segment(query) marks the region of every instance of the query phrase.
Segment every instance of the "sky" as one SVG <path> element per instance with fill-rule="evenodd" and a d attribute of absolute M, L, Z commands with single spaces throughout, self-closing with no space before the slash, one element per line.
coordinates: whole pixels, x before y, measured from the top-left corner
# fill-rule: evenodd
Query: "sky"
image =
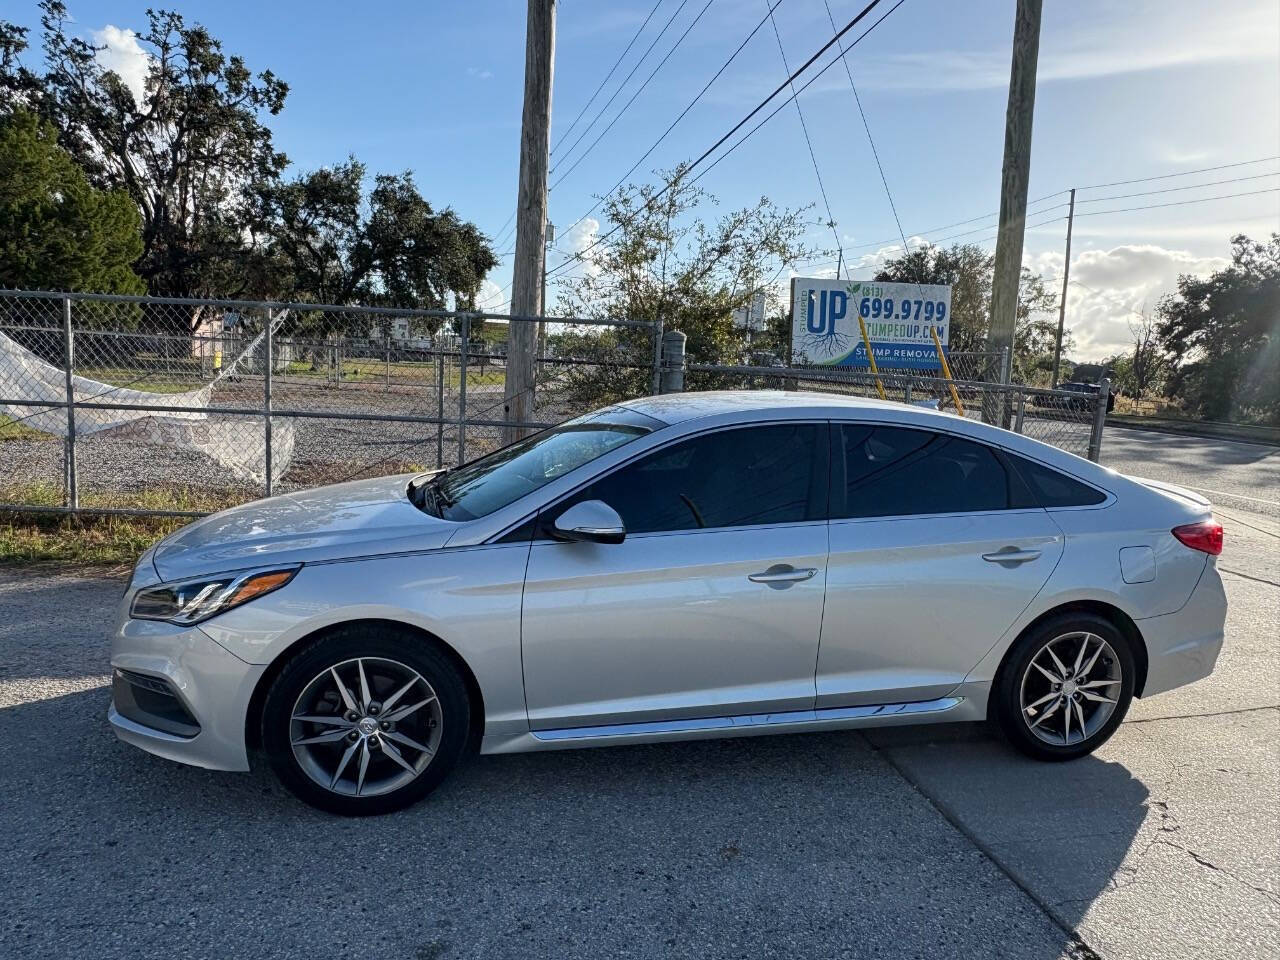
<path fill-rule="evenodd" d="M 1280 8 L 1275 0 L 1046 0 L 1042 23 L 1029 196 L 1032 202 L 1023 260 L 1060 287 L 1065 235 L 1065 189 L 1079 186 L 1066 310 L 1077 359 L 1097 359 L 1129 347 L 1132 312 L 1154 306 L 1182 273 L 1205 274 L 1227 265 L 1233 233 L 1262 237 L 1280 227 Z M 521 0 L 334 2 L 330 0 L 168 0 L 190 21 L 202 23 L 253 70 L 271 69 L 291 85 L 288 103 L 270 126 L 297 173 L 357 156 L 374 172 L 412 171 L 426 198 L 477 223 L 506 255 L 481 292 L 484 305 L 503 309 L 509 290 L 522 97 L 525 8 Z M 994 246 L 1014 12 L 1014 0 L 904 0 L 847 57 L 867 121 L 864 127 L 845 72 L 837 63 L 798 97 L 850 272 L 859 279 L 902 250 L 898 221 L 909 243 L 962 241 Z M 557 9 L 549 220 L 559 228 L 551 265 L 590 245 L 600 222 L 583 214 L 639 159 L 767 13 L 767 0 L 562 0 Z M 706 93 L 629 178 L 637 182 L 699 155 L 786 78 L 782 54 L 793 71 L 833 35 L 824 0 L 782 0 L 775 10 L 778 36 L 767 21 Z M 701 179 L 724 212 L 768 197 L 784 207 L 815 205 L 815 219 L 827 219 L 796 109 L 791 103 Z M 138 85 L 146 64 L 136 33 L 145 28 L 145 0 L 67 0 L 78 33 L 103 45 L 102 61 Z M 33 0 L 0 0 L 0 17 L 35 28 L 39 17 Z M 839 26 L 851 19 L 867 0 L 825 0 Z M 585 115 L 582 110 L 647 17 L 649 21 Z M 802 276 L 834 276 L 833 255 L 799 269 Z M 809 243 L 834 249 L 832 231 L 815 224 Z M 884 0 L 851 39 L 893 5 Z M 877 171 L 872 141 L 883 166 L 888 192 Z M 1108 213 L 1158 203 L 1177 205 Z"/>

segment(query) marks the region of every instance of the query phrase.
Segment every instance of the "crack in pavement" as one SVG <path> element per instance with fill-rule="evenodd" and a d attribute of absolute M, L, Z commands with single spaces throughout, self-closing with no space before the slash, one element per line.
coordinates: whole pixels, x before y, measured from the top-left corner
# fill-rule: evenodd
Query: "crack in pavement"
<path fill-rule="evenodd" d="M 1280 703 L 1213 712 L 1197 713 L 1141 718 L 1127 718 L 1123 721 L 1125 725 L 1150 723 L 1173 720 L 1208 718 L 1272 710 L 1280 710 Z"/>
<path fill-rule="evenodd" d="M 1258 893 L 1273 903 L 1280 904 L 1280 895 L 1264 887 L 1255 884 L 1238 876 L 1230 870 L 1215 863 L 1200 853 L 1170 839 L 1163 835 L 1175 833 L 1182 829 L 1182 824 L 1171 810 L 1169 802 L 1158 800 L 1150 802 L 1149 806 L 1158 808 L 1161 818 L 1156 834 L 1138 856 L 1140 862 L 1155 846 L 1165 846 L 1185 853 L 1196 863 L 1213 871 L 1220 873 L 1241 885 Z M 1131 872 L 1131 883 L 1136 881 L 1140 867 L 1134 867 Z M 1173 776 L 1166 781 L 1166 789 L 1172 784 Z M 1175 776 L 1177 770 L 1185 765 L 1175 765 Z"/>
<path fill-rule="evenodd" d="M 1264 578 L 1254 576 L 1219 566 L 1218 568 L 1220 572 L 1263 584 L 1280 587 L 1280 583 Z"/>

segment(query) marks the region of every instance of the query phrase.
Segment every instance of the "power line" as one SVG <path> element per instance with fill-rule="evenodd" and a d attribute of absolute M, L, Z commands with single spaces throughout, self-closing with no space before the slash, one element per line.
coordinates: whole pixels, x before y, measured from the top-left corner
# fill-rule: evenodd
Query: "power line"
<path fill-rule="evenodd" d="M 1235 178 L 1123 195 L 1077 200 L 1077 204 L 1096 202 L 1179 191 L 1275 176 L 1280 175 L 1279 172 L 1245 177 Z M 999 215 L 997 211 L 988 214 L 921 231 L 913 231 L 912 236 L 926 237 L 930 234 L 953 227 L 986 221 Z M 860 244 L 850 247 L 851 250 L 867 249 L 894 242 L 900 238 L 886 238 L 881 240 Z M 1029 211 L 1029 215 L 1037 215 L 1067 206 L 1066 202 L 1042 208 L 1036 211 Z M 1069 191 L 1061 190 L 1029 202 L 1030 207 Z M 936 243 L 982 231 L 978 230 L 970 231 L 930 241 Z M 1240 166 L 1244 164 L 1229 164 L 1223 166 L 1228 167 Z M 1165 178 L 1161 177 L 1144 178 L 1152 180 Z M 1262 161 L 1247 161 L 1243 163 L 1254 163 Z M 1172 174 L 1166 176 L 1179 176 L 1184 174 Z M 1189 171 L 1189 173 L 1206 171 Z M 1122 181 L 1126 182 L 1142 182 L 1140 181 Z"/>
<path fill-rule="evenodd" d="M 957 226 L 989 220 L 998 216 L 998 211 L 987 214 L 931 228 L 921 231 L 913 231 L 912 236 L 924 237 L 932 233 L 936 233 Z M 881 246 L 898 241 L 900 237 L 893 237 L 871 242 L 863 243 L 850 247 L 851 250 L 864 249 Z M 1068 192 L 1067 190 L 1060 190 L 1031 201 L 1028 206 L 1033 206 L 1044 201 Z M 1037 215 L 1055 209 L 1067 206 L 1065 202 L 1029 212 Z"/>
<path fill-rule="evenodd" d="M 830 203 L 821 174 L 819 166 L 801 106 L 795 92 L 794 83 L 791 81 L 792 101 L 795 105 L 815 174 L 820 193 L 828 216 L 828 224 L 833 234 L 841 261 L 843 261 L 843 250 Z M 784 72 L 790 74 L 790 69 L 772 9 L 769 5 L 769 0 L 765 0 L 769 18 L 784 68 Z M 834 31 L 835 25 L 833 21 L 832 26 Z"/>
<path fill-rule="evenodd" d="M 841 42 L 839 49 L 841 54 L 840 59 L 844 67 L 868 140 L 890 207 L 896 225 L 903 243 L 904 253 L 908 248 L 906 238 L 900 220 L 874 140 L 870 130 L 868 121 L 853 79 L 851 69 L 847 60 L 844 56 L 845 50 Z M 829 3 L 823 0 L 831 27 L 835 31 L 836 25 Z M 837 267 L 837 277 L 840 271 Z M 840 257 L 843 259 L 843 250 Z"/>
<path fill-rule="evenodd" d="M 496 247 L 505 245 L 506 237 L 508 232 L 507 228 L 514 222 L 516 215 L 516 210 L 511 213 L 507 220 L 499 230 L 497 235 L 498 237 L 493 244 Z M 502 256 L 506 256 L 505 252 Z"/>
<path fill-rule="evenodd" d="M 570 134 L 598 96 L 644 30 L 664 0 L 658 0 L 624 49 L 590 97 L 582 109 L 562 135 L 557 143 L 550 148 L 549 155 L 553 155 L 559 147 Z"/>
<path fill-rule="evenodd" d="M 1280 171 L 1270 173 L 1226 179 L 1181 186 L 1164 188 L 1156 190 L 1143 191 L 1127 194 L 1093 198 L 1078 201 L 1078 203 L 1091 203 L 1145 196 L 1197 189 L 1212 186 L 1262 179 L 1270 177 L 1280 176 Z"/>
<path fill-rule="evenodd" d="M 1067 220 L 1066 216 L 1056 216 L 1042 221 L 1024 226 L 1024 231 L 1033 229 L 1053 223 Z M 998 239 L 999 232 L 975 241 L 970 241 L 974 245 L 980 246 Z"/>
<path fill-rule="evenodd" d="M 1192 204 L 1239 197 L 1253 196 L 1268 193 L 1275 193 L 1280 192 L 1280 187 L 1253 191 L 1187 200 L 1108 210 L 1084 212 L 1075 214 L 1078 217 L 1102 215 L 1116 213 Z"/>
<path fill-rule="evenodd" d="M 653 152 L 698 102 L 707 91 L 731 64 L 736 57 L 747 45 L 768 19 L 770 15 L 784 0 L 776 0 L 765 17 L 761 19 L 747 36 L 707 82 L 698 93 L 645 152 L 608 191 L 603 194 L 586 212 L 566 228 L 565 233 L 573 229 L 604 203 L 605 199 L 620 187 L 626 180 Z"/>
<path fill-rule="evenodd" d="M 561 136 L 559 140 L 549 151 L 548 156 L 553 155 L 576 126 L 578 122 L 589 108 L 623 60 L 652 18 L 664 0 L 657 0 L 654 6 L 601 82 L 575 119 Z M 513 212 L 499 229 L 495 246 L 504 245 L 507 239 L 508 229 L 515 219 L 517 213 Z M 615 97 L 627 81 L 625 79 L 613 96 Z M 643 56 L 633 69 L 631 74 L 645 58 Z M 657 39 L 655 37 L 654 45 L 661 36 L 661 31 Z M 599 118 L 598 116 L 592 121 L 593 125 Z M 602 110 L 607 109 L 608 103 Z M 631 73 L 626 79 L 630 79 Z M 669 20 L 667 26 L 671 25 Z M 646 58 L 649 50 L 645 54 Z M 613 98 L 609 100 L 610 104 Z"/>
<path fill-rule="evenodd" d="M 863 19 L 879 4 L 880 0 L 872 0 L 862 10 L 772 92 L 732 128 L 689 165 L 688 169 L 691 170 L 699 165 L 744 126 L 776 96 L 791 85 L 795 78 L 802 74 L 832 46 Z M 857 39 L 860 40 L 885 18 L 906 0 L 899 0 L 876 24 Z M 802 91 L 834 64 L 834 60 L 801 87 Z M 786 100 L 769 115 L 772 117 L 798 94 L 794 94 Z M 738 145 L 750 136 L 750 132 L 726 152 L 730 153 Z M 760 128 L 758 124 L 751 132 Z"/>
<path fill-rule="evenodd" d="M 712 170 L 720 162 L 725 159 L 744 143 L 785 107 L 789 100 L 784 101 L 731 146 L 696 177 L 692 182 L 695 183 Z M 896 4 L 850 45 L 850 50 L 906 1 L 899 0 Z M 820 70 L 799 89 L 798 93 L 802 92 L 818 79 L 840 59 L 846 54 L 840 54 Z M 839 33 L 833 41 L 839 38 Z"/>
<path fill-rule="evenodd" d="M 696 159 L 682 168 L 681 175 L 687 174 L 699 165 L 712 153 L 761 110 L 780 92 L 786 88 L 791 80 L 805 71 L 820 56 L 858 23 L 879 4 L 880 0 L 872 0 L 856 16 L 829 41 L 812 56 L 785 81 L 754 108 L 728 132 Z M 574 258 L 565 261 L 548 271 L 548 276 L 562 269 L 575 259 L 581 258 L 585 254 L 621 228 L 620 223 L 600 236 Z M 864 38 L 906 0 L 899 0 L 892 8 L 863 33 L 850 45 L 849 50 Z M 676 182 L 674 178 L 648 200 L 645 206 L 650 206 L 668 192 Z M 770 116 L 775 115 L 789 100 L 783 102 Z M 812 81 L 799 88 L 803 91 Z M 744 136 L 731 150 L 743 142 Z M 830 63 L 822 72 L 829 68 Z"/>
<path fill-rule="evenodd" d="M 1133 179 L 1094 184 L 1078 187 L 1077 190 L 1084 190 L 1152 181 L 1196 174 L 1251 165 L 1280 159 L 1280 156 L 1271 156 L 1253 160 L 1243 161 L 1168 174 L 1151 176 Z"/>
<path fill-rule="evenodd" d="M 708 0 L 705 4 L 666 54 L 627 102 L 595 139 L 579 156 L 568 169 L 561 174 L 551 186 L 550 190 L 560 184 L 585 159 L 630 107 L 680 46 L 710 7 L 715 0 Z"/>
<path fill-rule="evenodd" d="M 925 245 L 931 246 L 962 237 L 969 236 L 975 233 L 981 233 L 991 228 L 990 223 L 977 228 L 926 241 Z M 1028 224 L 1022 229 L 1026 230 L 1039 225 L 1065 219 L 1062 215 L 1041 222 L 1037 224 Z M 1039 215 L 1066 205 L 1060 204 L 1036 211 L 1032 215 Z"/>
<path fill-rule="evenodd" d="M 567 154 L 571 155 L 573 151 L 601 118 L 650 54 L 683 9 L 687 4 L 689 0 L 682 0 L 678 6 L 651 42 L 648 47 L 607 101 L 595 115 L 567 150 Z M 548 173 L 554 173 L 556 168 L 554 165 Z"/>

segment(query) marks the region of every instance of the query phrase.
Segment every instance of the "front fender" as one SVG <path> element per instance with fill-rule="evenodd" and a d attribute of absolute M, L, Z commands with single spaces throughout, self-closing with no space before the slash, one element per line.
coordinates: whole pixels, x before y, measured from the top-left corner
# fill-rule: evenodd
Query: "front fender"
<path fill-rule="evenodd" d="M 357 620 L 379 619 L 402 623 L 437 636 L 464 660 L 479 685 L 486 709 L 486 728 L 498 732 L 527 729 L 520 650 L 520 614 L 528 543 L 484 545 L 377 558 L 305 565 L 287 586 L 200 625 L 223 648 L 248 663 L 265 665 L 289 655 L 297 643 L 330 626 Z"/>

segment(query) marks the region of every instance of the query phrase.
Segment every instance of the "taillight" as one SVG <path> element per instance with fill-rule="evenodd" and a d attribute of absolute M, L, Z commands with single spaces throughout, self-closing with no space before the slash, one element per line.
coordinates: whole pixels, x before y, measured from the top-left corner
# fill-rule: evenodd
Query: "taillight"
<path fill-rule="evenodd" d="M 1203 552 L 1212 556 L 1218 556 L 1222 552 L 1224 540 L 1224 533 L 1222 525 L 1212 521 L 1204 521 L 1174 528 L 1171 532 L 1183 544 L 1195 550 Z"/>

